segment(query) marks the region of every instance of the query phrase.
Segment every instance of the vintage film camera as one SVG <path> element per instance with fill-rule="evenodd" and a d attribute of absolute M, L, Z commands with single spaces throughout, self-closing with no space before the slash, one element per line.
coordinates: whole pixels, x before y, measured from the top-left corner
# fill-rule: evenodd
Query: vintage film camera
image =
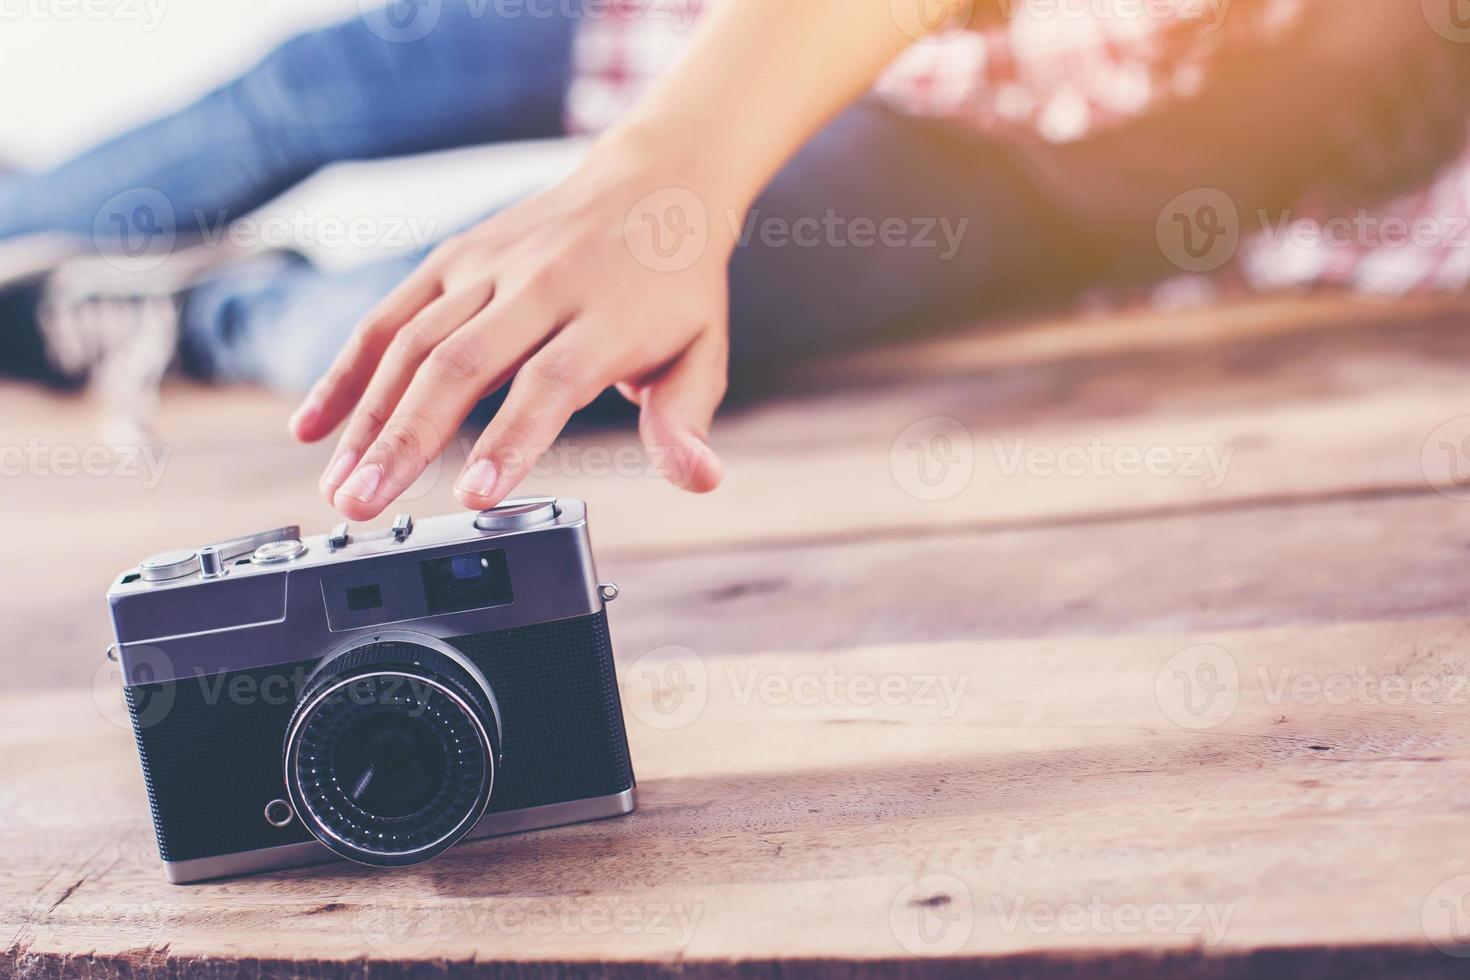
<path fill-rule="evenodd" d="M 596 579 L 583 502 L 536 498 L 510 501 L 492 510 L 424 519 L 398 516 L 389 530 L 359 534 L 343 523 L 328 535 L 303 538 L 295 526 L 148 559 L 118 578 L 108 593 L 118 655 L 162 858 L 170 881 L 181 883 L 308 864 L 340 856 L 371 865 L 396 866 L 427 860 L 464 838 L 504 834 L 625 814 L 635 807 L 633 778 L 604 608 L 618 590 Z"/>

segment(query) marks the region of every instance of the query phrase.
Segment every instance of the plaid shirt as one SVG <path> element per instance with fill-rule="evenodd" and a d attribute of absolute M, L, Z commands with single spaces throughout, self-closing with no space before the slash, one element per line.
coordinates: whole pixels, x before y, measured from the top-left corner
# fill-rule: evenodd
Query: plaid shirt
<path fill-rule="evenodd" d="M 1076 140 L 1143 114 L 1167 99 L 1187 97 L 1200 88 L 1218 51 L 1247 31 L 1266 36 L 1293 26 L 1306 0 L 1254 0 L 1243 12 L 1227 0 L 1004 0 L 1009 6 L 1005 25 L 981 32 L 956 32 L 912 44 L 881 77 L 873 94 L 910 114 L 950 118 L 993 134 L 1020 131 L 1054 144 Z M 1381 207 L 1333 220 L 1302 210 L 1243 241 L 1222 273 L 1226 281 L 1241 281 L 1254 288 L 1342 285 L 1393 294 L 1466 287 L 1470 274 L 1470 152 L 1443 170 L 1433 184 Z M 574 132 L 598 132 L 623 115 L 677 58 L 704 11 L 716 0 L 598 0 L 583 14 L 575 49 L 574 78 L 568 96 L 568 127 Z"/>

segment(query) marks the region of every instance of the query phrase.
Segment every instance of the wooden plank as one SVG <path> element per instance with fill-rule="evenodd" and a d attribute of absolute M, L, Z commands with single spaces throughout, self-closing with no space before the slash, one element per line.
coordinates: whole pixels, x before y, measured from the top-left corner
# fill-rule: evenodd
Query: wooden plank
<path fill-rule="evenodd" d="M 1409 496 L 1379 496 L 957 533 L 881 537 L 796 548 L 751 546 L 673 558 L 607 559 L 600 569 L 623 590 L 610 615 L 620 652 L 630 657 L 672 643 L 719 655 L 775 649 L 794 644 L 813 650 L 838 650 L 860 644 L 1148 632 L 1179 632 L 1466 615 L 1464 572 L 1470 546 L 1470 508 L 1429 491 Z"/>
<path fill-rule="evenodd" d="M 646 470 L 633 435 L 622 430 L 570 442 L 566 471 L 528 480 L 523 491 L 580 497 L 589 501 L 602 554 L 652 555 L 708 550 L 744 542 L 818 541 L 874 533 L 957 530 L 1083 519 L 1362 491 L 1427 489 L 1422 451 L 1436 430 L 1463 410 L 1463 397 L 1447 375 L 1442 385 L 1263 405 L 1256 408 L 1141 420 L 1085 417 L 1029 426 L 989 427 L 967 422 L 968 442 L 955 442 L 957 491 L 944 499 L 925 499 L 914 492 L 916 451 L 901 447 L 897 477 L 890 452 L 914 416 L 893 414 L 888 431 L 869 435 L 864 445 L 829 451 L 816 446 L 776 450 L 732 449 L 726 456 L 728 478 L 721 490 L 704 497 L 680 493 Z M 23 478 L 7 483 L 7 504 L 28 515 L 18 547 L 27 554 L 33 574 L 61 573 L 77 567 L 51 544 L 95 528 L 91 581 L 105 583 L 116 571 L 159 549 L 291 521 L 319 531 L 339 519 L 314 493 L 323 453 L 316 447 L 293 447 L 282 441 L 214 450 L 175 444 L 156 487 L 131 474 L 97 478 Z M 461 462 L 452 451 L 430 479 L 396 506 L 423 514 L 454 510 L 451 484 Z M 791 430 L 794 418 L 764 417 L 762 427 Z M 1143 472 L 1141 459 L 1161 452 L 1159 473 Z M 610 460 L 626 460 L 632 473 L 606 472 Z M 914 430 L 918 444 L 946 428 Z M 955 406 L 937 402 L 934 410 L 951 419 Z M 1104 461 L 1096 467 L 1088 461 L 1096 445 Z M 836 428 L 836 417 L 824 420 L 818 432 Z M 125 520 L 104 520 L 110 512 L 127 515 Z M 858 418 L 860 410 L 849 404 L 843 411 Z"/>
<path fill-rule="evenodd" d="M 178 890 L 161 882 L 130 742 L 106 671 L 93 694 L 11 694 L 0 702 L 0 821 L 10 857 L 0 868 L 0 928 L 14 973 L 172 976 L 188 970 L 289 976 L 483 974 L 556 977 L 658 971 L 688 975 L 1269 975 L 1451 975 L 1461 963 L 1441 952 L 1467 872 L 1450 848 L 1470 796 L 1464 620 L 1421 618 L 1458 612 L 1455 578 L 1468 536 L 1457 502 L 1428 488 L 1420 456 L 1428 423 L 1458 415 L 1467 340 L 1450 320 L 1334 322 L 1322 306 L 1311 316 L 1212 315 L 1206 350 L 1179 347 L 1154 326 L 1110 325 L 1117 337 L 1085 350 L 1013 334 L 957 365 L 917 364 L 923 385 L 874 375 L 732 416 L 722 448 L 749 479 L 705 500 L 676 496 L 645 476 L 554 475 L 550 488 L 591 498 L 603 568 L 626 587 L 613 613 L 643 806 L 634 818 L 467 846 L 426 867 L 382 875 L 338 865 Z M 166 436 L 177 454 L 157 489 L 121 478 L 12 480 L 6 494 L 27 513 L 9 572 L 6 655 L 32 684 L 93 677 L 92 604 L 114 567 L 77 568 L 76 544 L 102 563 L 219 530 L 222 516 L 329 522 L 307 479 L 318 451 L 283 447 L 279 401 L 183 392 Z M 1237 447 L 1228 480 L 1204 495 L 1175 481 L 1001 474 L 979 467 L 958 504 L 896 497 L 887 458 L 899 421 L 948 412 L 975 431 L 1057 448 L 1100 438 L 1114 445 L 1177 446 L 1182 434 Z M 86 418 L 69 404 L 37 426 L 47 402 L 27 396 L 0 439 L 42 430 L 53 445 L 87 446 Z M 669 717 L 651 699 L 679 677 L 696 679 Z M 449 506 L 442 481 L 410 506 L 424 512 Z M 126 525 L 92 509 L 100 491 L 111 495 Z M 577 444 L 625 445 L 603 434 Z"/>
<path fill-rule="evenodd" d="M 910 343 L 889 345 L 837 359 L 820 361 L 800 366 L 802 378 L 842 388 L 857 381 L 941 375 L 1095 356 L 1131 356 L 1154 351 L 1199 350 L 1223 343 L 1324 332 L 1337 333 L 1346 328 L 1466 316 L 1468 303 L 1459 296 L 1374 298 L 1370 296 L 1277 294 L 1176 309 L 1132 305 L 1109 310 L 989 324 L 982 330 L 967 330 Z"/>
<path fill-rule="evenodd" d="M 185 888 L 166 885 L 149 851 L 143 795 L 129 740 L 84 693 L 5 698 L 0 736 L 0 816 L 9 855 L 0 872 L 10 969 L 42 977 L 87 969 L 92 975 L 171 976 L 207 961 L 211 973 L 337 976 L 473 973 L 535 977 L 603 976 L 647 966 L 691 976 L 872 975 L 881 969 L 905 976 L 1061 974 L 1130 976 L 1343 975 L 1447 976 L 1462 965 L 1432 944 L 1452 945 L 1452 906 L 1470 885 L 1458 840 L 1470 791 L 1470 730 L 1464 709 L 1470 623 L 1445 620 L 1228 632 L 924 644 L 685 658 L 681 676 L 655 658 L 623 664 L 626 709 L 640 778 L 641 810 L 630 818 L 463 846 L 430 865 L 385 874 L 336 865 Z M 688 690 L 663 714 L 652 697 L 677 678 Z"/>
<path fill-rule="evenodd" d="M 591 505 L 599 557 L 611 575 L 628 559 L 684 553 L 717 555 L 741 548 L 1060 525 L 1237 508 L 1298 499 L 1426 491 L 1425 450 L 1445 421 L 1461 416 L 1470 335 L 1439 306 L 1406 308 L 1423 319 L 1389 320 L 1389 310 L 1331 302 L 1231 308 L 1170 318 L 1117 319 L 1095 324 L 1100 340 L 1082 341 L 1087 326 L 1060 324 L 966 336 L 919 345 L 916 350 L 979 351 L 945 372 L 942 360 L 911 364 L 894 351 L 897 379 L 856 371 L 861 383 L 841 390 L 819 377 L 814 389 L 736 411 L 721 425 L 719 443 L 731 473 L 726 487 L 705 498 L 679 493 L 645 471 L 631 431 L 585 433 L 563 445 L 564 469 L 530 481 L 528 491 L 584 496 Z M 113 574 L 147 553 L 276 524 L 297 523 L 319 532 L 337 519 L 313 491 L 325 448 L 293 446 L 280 428 L 290 402 L 256 392 L 178 388 L 163 420 L 164 464 L 155 484 L 148 458 L 110 457 L 104 473 L 92 477 L 36 473 L 4 480 L 7 512 L 26 515 L 9 529 L 10 559 L 0 577 L 0 620 L 27 624 L 0 642 L 19 657 L 44 647 L 49 655 L 22 683 L 85 682 L 107 637 L 99 600 Z M 916 419 L 937 415 L 960 419 L 969 430 L 970 481 L 952 497 L 933 501 L 911 494 L 913 469 L 894 469 L 895 438 Z M 88 405 L 5 388 L 0 444 L 84 453 L 100 449 Z M 1024 465 L 1005 470 L 1018 453 L 1085 453 L 1094 442 L 1111 449 L 1163 450 L 1175 470 L 1132 476 L 1086 462 L 1080 472 Z M 421 514 L 455 509 L 449 485 L 463 455 L 458 447 L 400 506 Z M 1202 452 L 1213 449 L 1230 464 L 1214 471 Z M 1428 475 L 1443 484 L 1451 474 L 1438 462 Z M 1203 346 L 1175 343 L 1169 325 Z M 1120 534 L 1105 548 L 1130 551 Z M 716 576 L 717 562 L 699 565 L 700 574 Z M 1454 446 L 1460 431 L 1452 426 L 1443 433 Z"/>
<path fill-rule="evenodd" d="M 717 654 L 767 650 L 795 643 L 814 650 L 873 643 L 1151 631 L 1179 631 L 1459 615 L 1466 609 L 1460 574 L 1470 542 L 1470 513 L 1460 501 L 1429 491 L 1309 501 L 921 535 L 883 535 L 804 546 L 751 545 L 669 557 L 608 556 L 600 562 L 600 573 L 621 585 L 623 595 L 611 613 L 616 644 L 630 655 L 674 643 Z M 22 593 L 11 600 L 18 610 L 4 644 L 29 665 L 15 683 L 23 687 L 85 684 L 101 666 L 105 632 L 99 583 L 94 592 Z"/>
<path fill-rule="evenodd" d="M 1456 317 L 1346 319 L 1339 304 L 1326 304 L 1317 319 L 1251 307 L 1197 314 L 1211 325 L 1204 331 L 1181 316 L 1179 332 L 1213 340 L 1198 347 L 1129 341 L 1116 350 L 1096 342 L 1070 354 L 1051 341 L 1040 360 L 993 352 L 919 380 L 901 372 L 834 391 L 829 378 L 818 393 L 785 397 L 733 412 L 720 426 L 717 442 L 729 465 L 728 486 L 706 499 L 679 493 L 648 472 L 630 432 L 601 433 L 569 441 L 526 490 L 582 496 L 614 518 L 598 526 L 605 549 L 650 550 L 881 530 L 978 526 L 1372 488 L 1421 486 L 1446 474 L 1424 471 L 1424 445 L 1441 425 L 1464 414 L 1461 397 L 1470 342 Z M 37 536 L 65 533 L 72 513 L 105 493 L 137 518 L 108 537 L 119 565 L 171 533 L 181 541 L 219 532 L 222 518 L 214 502 L 227 495 L 249 495 L 255 523 L 292 519 L 323 527 L 334 515 L 313 493 L 324 449 L 290 446 L 280 428 L 289 403 L 277 398 L 180 390 L 165 421 L 162 478 L 114 474 L 91 479 L 30 476 L 11 485 L 19 500 L 46 500 L 55 506 L 33 518 Z M 13 425 L 0 431 L 0 444 L 21 443 L 36 436 L 35 416 L 49 416 L 42 447 L 84 452 L 97 447 L 84 414 L 31 396 L 17 402 Z M 956 484 L 930 488 L 918 483 L 916 467 L 933 428 L 914 424 L 937 418 L 955 419 Z M 451 486 L 466 445 L 458 443 L 404 503 L 425 510 L 453 508 Z M 1139 462 L 1113 460 L 1118 453 L 1162 453 L 1162 470 L 1137 473 Z M 1256 318 L 1275 312 L 1292 328 L 1263 329 Z M 950 350 L 961 341 L 942 340 L 918 348 Z M 967 343 L 984 352 L 984 332 L 967 335 Z M 1094 443 L 1110 458 L 1093 464 Z M 1232 338 L 1221 322 L 1235 324 L 1241 336 Z"/>
<path fill-rule="evenodd" d="M 719 447 L 730 456 L 724 506 L 677 494 L 652 480 L 560 479 L 546 484 L 579 487 L 598 513 L 636 513 L 640 505 L 659 515 L 655 526 L 635 522 L 632 533 L 599 532 L 615 551 L 656 555 L 679 549 L 712 550 L 736 543 L 800 541 L 1063 521 L 1346 493 L 1452 486 L 1453 475 L 1439 445 L 1459 446 L 1470 428 L 1462 403 L 1463 367 L 1470 343 L 1457 316 L 1272 334 L 1194 348 L 1172 347 L 1071 357 L 866 387 L 770 403 L 729 421 L 720 430 Z M 1159 472 L 1139 472 L 1137 458 L 1152 453 L 1163 461 Z M 1131 453 L 1132 465 L 1124 467 L 1117 452 Z M 929 472 L 931 486 L 919 479 L 920 464 Z M 1463 475 L 1470 460 L 1453 458 Z"/>

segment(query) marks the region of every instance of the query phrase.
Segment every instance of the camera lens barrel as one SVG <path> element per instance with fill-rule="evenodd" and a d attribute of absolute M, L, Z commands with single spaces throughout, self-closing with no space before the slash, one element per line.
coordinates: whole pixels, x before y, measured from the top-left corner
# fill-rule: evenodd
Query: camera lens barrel
<path fill-rule="evenodd" d="M 308 679 L 289 723 L 283 749 L 284 775 L 292 807 L 305 826 L 326 846 L 343 857 L 375 866 L 399 866 L 424 861 L 450 847 L 471 830 L 488 806 L 500 753 L 500 723 L 494 695 L 481 672 L 462 654 L 435 638 L 407 632 L 380 633 L 324 658 Z"/>

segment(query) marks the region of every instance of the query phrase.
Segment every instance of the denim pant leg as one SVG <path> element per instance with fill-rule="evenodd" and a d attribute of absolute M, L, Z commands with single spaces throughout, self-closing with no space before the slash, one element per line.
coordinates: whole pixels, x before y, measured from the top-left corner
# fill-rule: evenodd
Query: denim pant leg
<path fill-rule="evenodd" d="M 862 103 L 837 118 L 796 156 L 761 194 L 741 232 L 746 239 L 732 258 L 730 291 L 732 368 L 736 388 L 765 362 L 861 344 L 901 331 L 928 331 L 1040 300 L 1055 300 L 1074 291 L 1084 279 L 1082 253 L 1062 214 L 1034 187 L 1012 146 L 977 137 L 953 124 L 909 118 L 877 103 Z M 359 318 L 413 269 L 417 260 L 402 257 L 343 274 L 322 274 L 304 265 L 278 274 L 226 276 L 196 292 L 184 316 L 187 342 L 205 375 L 302 391 L 326 369 Z"/>
<path fill-rule="evenodd" d="M 1064 303 L 1084 287 L 1097 266 L 1094 250 L 1066 213 L 1030 178 L 1027 151 L 951 121 L 906 116 L 881 103 L 868 100 L 846 111 L 800 151 L 765 188 L 740 230 L 745 242 L 736 249 L 731 266 L 731 365 L 750 366 L 793 355 L 858 346 L 902 334 L 932 331 L 1027 307 Z"/>
<path fill-rule="evenodd" d="M 328 163 L 429 151 L 479 143 L 560 135 L 571 62 L 574 18 L 550 10 L 506 9 L 477 0 L 394 0 L 390 5 L 286 41 L 253 69 L 183 109 L 116 138 L 44 174 L 0 177 L 0 239 L 34 232 L 60 232 L 95 237 L 99 248 L 137 251 L 140 240 L 211 232 L 263 203 Z"/>
<path fill-rule="evenodd" d="M 197 377 L 214 382 L 258 384 L 301 395 L 325 372 L 348 339 L 354 326 L 393 288 L 417 267 L 422 255 L 407 255 L 377 261 L 349 271 L 325 273 L 302 261 L 290 265 L 263 263 L 227 270 L 191 291 L 181 314 L 181 355 L 185 371 Z"/>

